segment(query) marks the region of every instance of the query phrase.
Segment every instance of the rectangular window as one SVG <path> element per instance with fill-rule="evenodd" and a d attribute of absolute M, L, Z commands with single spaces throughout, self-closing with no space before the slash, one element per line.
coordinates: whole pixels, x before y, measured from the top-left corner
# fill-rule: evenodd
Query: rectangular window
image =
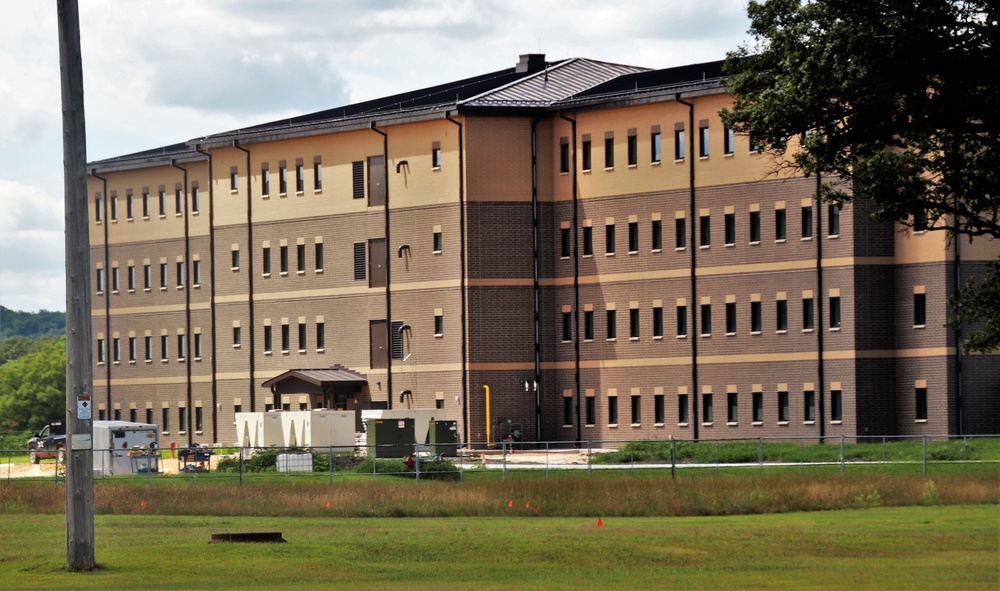
<path fill-rule="evenodd" d="M 316 346 L 317 350 L 325 350 L 325 322 L 316 322 Z"/>
<path fill-rule="evenodd" d="M 444 404 L 445 404 L 444 398 L 440 398 L 435 401 L 435 408 L 438 409 L 443 409 L 445 408 Z"/>
<path fill-rule="evenodd" d="M 606 254 L 615 254 L 615 228 L 614 224 L 606 224 Z"/>
<path fill-rule="evenodd" d="M 164 433 L 169 432 L 170 426 L 169 408 L 163 408 L 162 411 L 161 423 L 161 428 Z"/>
<path fill-rule="evenodd" d="M 262 165 L 261 176 L 261 191 L 262 197 L 270 196 L 270 179 L 269 170 L 266 165 Z"/>
<path fill-rule="evenodd" d="M 724 237 L 725 245 L 730 246 L 734 245 L 736 241 L 736 228 L 735 213 L 724 214 Z"/>
<path fill-rule="evenodd" d="M 432 167 L 436 169 L 440 168 L 442 164 L 441 153 L 441 149 L 439 145 L 433 145 L 432 148 Z"/>
<path fill-rule="evenodd" d="M 637 165 L 638 153 L 637 140 L 637 136 L 629 134 L 627 142 L 627 147 L 628 165 L 633 166 Z"/>
<path fill-rule="evenodd" d="M 789 421 L 789 399 L 788 392 L 778 392 L 778 421 L 786 423 Z"/>
<path fill-rule="evenodd" d="M 569 138 L 562 138 L 562 142 L 560 146 L 560 173 L 565 174 L 569 172 L 570 166 L 570 147 L 567 142 Z"/>
<path fill-rule="evenodd" d="M 315 259 L 315 267 L 316 271 L 320 271 L 324 269 L 324 250 L 323 243 L 317 242 L 314 249 Z"/>
<path fill-rule="evenodd" d="M 169 353 L 168 349 L 169 339 L 167 335 L 161 335 L 160 341 L 161 355 L 161 360 L 165 361 L 169 359 Z"/>
<path fill-rule="evenodd" d="M 237 248 L 231 251 L 231 266 L 232 270 L 238 270 L 240 266 L 240 252 Z"/>
<path fill-rule="evenodd" d="M 562 312 L 562 342 L 568 342 L 572 340 L 573 329 L 572 314 L 571 312 Z"/>
<path fill-rule="evenodd" d="M 203 431 L 203 407 L 195 407 L 195 428 L 197 432 Z"/>
<path fill-rule="evenodd" d="M 129 291 L 134 291 L 136 282 L 135 279 L 135 269 L 134 265 L 129 265 L 127 271 L 127 282 Z"/>
<path fill-rule="evenodd" d="M 144 336 L 144 358 L 146 362 L 151 361 L 153 357 L 153 340 L 152 336 Z"/>
<path fill-rule="evenodd" d="M 703 416 L 702 419 L 703 423 L 712 423 L 714 419 L 713 398 L 713 394 L 702 394 L 702 412 Z"/>
<path fill-rule="evenodd" d="M 700 229 L 700 236 L 699 245 L 702 247 L 708 247 L 711 243 L 711 235 L 710 216 L 704 215 L 699 217 Z"/>
<path fill-rule="evenodd" d="M 279 246 L 279 259 L 280 273 L 287 274 L 289 266 L 288 246 Z"/>
<path fill-rule="evenodd" d="M 776 330 L 780 332 L 787 331 L 788 322 L 787 309 L 787 300 L 776 300 Z"/>
<path fill-rule="evenodd" d="M 738 423 L 738 393 L 727 393 L 727 422 L 732 423 Z"/>
<path fill-rule="evenodd" d="M 661 220 L 653 220 L 651 223 L 651 241 L 652 249 L 654 252 L 662 250 L 662 224 Z"/>
<path fill-rule="evenodd" d="M 678 394 L 678 422 L 685 424 L 689 422 L 689 415 L 688 394 Z"/>
<path fill-rule="evenodd" d="M 136 337 L 129 337 L 128 343 L 129 357 L 129 361 L 135 363 L 137 356 L 137 344 Z"/>
<path fill-rule="evenodd" d="M 298 323 L 298 350 L 303 353 L 307 348 L 307 329 L 305 323 Z"/>
<path fill-rule="evenodd" d="M 709 129 L 706 123 L 699 127 L 699 156 L 704 158 L 709 156 Z"/>
<path fill-rule="evenodd" d="M 786 209 L 775 209 L 775 237 L 776 241 L 784 241 L 786 238 Z"/>
<path fill-rule="evenodd" d="M 582 171 L 590 171 L 592 168 L 592 143 L 590 139 L 584 139 L 581 146 L 582 150 Z"/>
<path fill-rule="evenodd" d="M 298 244 L 296 248 L 297 264 L 297 272 L 304 273 L 306 268 L 305 244 Z"/>
<path fill-rule="evenodd" d="M 841 301 L 839 296 L 832 296 L 829 300 L 829 316 L 830 328 L 840 328 L 841 324 Z"/>
<path fill-rule="evenodd" d="M 563 396 L 563 422 L 564 426 L 568 426 L 573 424 L 573 398 L 570 396 Z"/>
<path fill-rule="evenodd" d="M 121 359 L 121 355 L 120 338 L 116 337 L 112 339 L 112 359 L 115 364 L 119 363 Z"/>
<path fill-rule="evenodd" d="M 628 228 L 628 243 L 630 253 L 637 253 L 639 248 L 639 230 L 637 222 L 630 222 Z"/>
<path fill-rule="evenodd" d="M 403 338 L 402 336 L 404 323 L 401 321 L 393 321 L 390 326 L 391 334 L 391 355 L 392 359 L 403 359 L 404 355 Z"/>
<path fill-rule="evenodd" d="M 630 339 L 638 339 L 640 336 L 640 314 L 638 309 L 632 308 L 630 311 Z"/>
<path fill-rule="evenodd" d="M 160 289 L 166 289 L 168 282 L 168 268 L 166 263 L 160 263 Z"/>
<path fill-rule="evenodd" d="M 230 178 L 231 192 L 236 192 L 238 189 L 238 167 L 232 166 L 230 172 Z"/>
<path fill-rule="evenodd" d="M 184 198 L 183 191 L 180 187 L 175 190 L 175 213 L 179 215 L 183 213 L 183 206 Z"/>
<path fill-rule="evenodd" d="M 762 304 L 758 301 L 753 301 L 751 304 L 751 333 L 756 334 L 762 332 Z"/>
<path fill-rule="evenodd" d="M 913 298 L 914 311 L 913 320 L 914 326 L 926 326 L 926 293 L 914 293 Z"/>
<path fill-rule="evenodd" d="M 594 338 L 594 314 L 592 310 L 588 310 L 584 312 L 584 339 L 587 341 L 592 341 Z"/>
<path fill-rule="evenodd" d="M 835 204 L 828 204 L 828 234 L 830 237 L 839 236 L 840 232 L 840 219 L 841 209 L 839 205 Z"/>
<path fill-rule="evenodd" d="M 96 347 L 97 359 L 97 363 L 101 364 L 105 363 L 105 339 L 98 338 Z"/>
<path fill-rule="evenodd" d="M 137 409 L 133 408 L 131 408 L 129 412 L 129 418 L 130 422 L 137 422 L 138 417 L 137 414 L 138 413 Z"/>
<path fill-rule="evenodd" d="M 186 340 L 185 335 L 181 334 L 182 335 L 177 335 L 178 349 L 178 359 L 182 360 L 186 359 Z"/>
<path fill-rule="evenodd" d="M 158 193 L 158 205 L 159 215 L 162 217 L 166 215 L 166 193 L 164 189 L 160 189 Z"/>
<path fill-rule="evenodd" d="M 651 163 L 660 163 L 662 156 L 661 135 L 659 131 L 651 133 Z"/>
<path fill-rule="evenodd" d="M 185 271 L 183 262 L 176 262 L 176 285 L 179 287 L 183 287 L 185 284 Z"/>
<path fill-rule="evenodd" d="M 804 402 L 804 421 L 809 422 L 815 421 L 815 391 L 805 391 L 803 396 Z"/>
<path fill-rule="evenodd" d="M 353 243 L 354 273 L 354 280 L 365 280 L 367 276 L 366 271 L 366 242 Z"/>
<path fill-rule="evenodd" d="M 282 324 L 281 329 L 281 348 L 282 352 L 288 352 L 290 349 L 290 329 L 288 324 Z"/>
<path fill-rule="evenodd" d="M 196 286 L 201 284 L 201 264 L 200 260 L 194 260 L 192 268 L 193 278 L 192 276 L 193 284 Z"/>
<path fill-rule="evenodd" d="M 187 428 L 187 410 L 185 407 L 181 407 L 178 409 L 179 425 L 179 432 L 186 432 Z"/>
<path fill-rule="evenodd" d="M 95 289 L 97 293 L 101 293 L 105 291 L 105 285 L 104 268 L 97 268 L 95 275 Z"/>
<path fill-rule="evenodd" d="M 830 421 L 842 421 L 842 390 L 832 390 L 830 394 Z"/>
<path fill-rule="evenodd" d="M 590 226 L 583 226 L 583 256 L 589 256 L 593 255 L 593 228 Z"/>
<path fill-rule="evenodd" d="M 653 338 L 663 338 L 663 308 L 659 306 L 655 306 L 652 310 L 653 320 Z"/>
<path fill-rule="evenodd" d="M 677 337 L 683 337 L 687 336 L 687 307 L 680 304 L 677 308 Z"/>
<path fill-rule="evenodd" d="M 352 164 L 352 195 L 354 199 L 362 199 L 365 197 L 364 182 L 364 161 L 354 161 Z"/>
<path fill-rule="evenodd" d="M 191 194 L 192 198 L 191 209 L 193 213 L 197 213 L 200 211 L 199 188 L 198 186 L 193 186 Z"/>
<path fill-rule="evenodd" d="M 586 425 L 594 425 L 596 422 L 596 398 L 593 396 L 587 396 L 586 399 L 585 409 L 586 415 Z"/>
<path fill-rule="evenodd" d="M 609 169 L 614 167 L 614 141 L 613 137 L 606 137 L 604 144 L 605 168 Z"/>
<path fill-rule="evenodd" d="M 114 266 L 112 269 L 112 291 L 117 293 L 120 289 L 119 268 Z"/>
<path fill-rule="evenodd" d="M 710 304 L 702 304 L 700 309 L 701 319 L 701 336 L 710 336 L 711 332 L 712 320 L 711 315 L 712 313 Z"/>
<path fill-rule="evenodd" d="M 143 271 L 144 285 L 144 289 L 147 290 L 151 289 L 152 277 L 150 264 L 144 264 Z"/>
<path fill-rule="evenodd" d="M 438 314 L 434 316 L 434 335 L 439 336 L 443 335 L 443 329 L 444 325 L 443 316 L 444 315 Z"/>
<path fill-rule="evenodd" d="M 194 333 L 194 356 L 196 360 L 202 358 L 202 337 L 201 333 Z"/>
<path fill-rule="evenodd" d="M 737 330 L 737 310 L 735 302 L 727 302 L 725 306 L 726 312 L 726 334 L 735 334 Z"/>
<path fill-rule="evenodd" d="M 927 388 L 915 388 L 915 412 L 916 420 L 928 420 L 928 411 Z"/>
<path fill-rule="evenodd" d="M 262 250 L 262 273 L 265 275 L 269 275 L 271 272 L 271 251 L 270 247 L 264 247 Z"/>
<path fill-rule="evenodd" d="M 641 397 L 638 395 L 631 395 L 631 424 L 636 425 L 641 424 Z"/>
<path fill-rule="evenodd" d="M 432 244 L 433 252 L 438 253 L 443 252 L 443 234 L 440 230 L 436 232 L 433 232 L 432 239 Z"/>
<path fill-rule="evenodd" d="M 118 221 L 118 199 L 116 195 L 111 195 L 113 196 L 109 199 L 111 207 L 111 221 Z"/>
<path fill-rule="evenodd" d="M 148 425 L 153 423 L 153 409 L 151 408 L 146 408 L 145 411 L 145 421 Z"/>
<path fill-rule="evenodd" d="M 618 422 L 618 401 L 616 396 L 608 397 L 608 425 L 616 425 Z"/>
<path fill-rule="evenodd" d="M 724 130 L 724 154 L 729 155 L 733 154 L 734 152 L 735 137 L 733 129 L 725 125 Z"/>
<path fill-rule="evenodd" d="M 814 300 L 811 298 L 803 298 L 803 330 L 814 330 Z"/>
<path fill-rule="evenodd" d="M 295 169 L 295 174 L 296 192 L 300 193 L 304 191 L 304 165 L 300 163 L 297 163 Z"/>
<path fill-rule="evenodd" d="M 812 206 L 803 206 L 801 209 L 801 220 L 802 238 L 805 239 L 812 238 L 813 232 Z"/>
<path fill-rule="evenodd" d="M 660 394 L 654 394 L 654 423 L 661 426 L 665 421 L 665 416 L 664 395 Z"/>
<path fill-rule="evenodd" d="M 272 352 L 272 325 L 264 325 L 264 352 Z"/>
<path fill-rule="evenodd" d="M 749 225 L 750 243 L 752 244 L 760 242 L 761 234 L 761 228 L 760 211 L 752 211 L 749 215 Z"/>
<path fill-rule="evenodd" d="M 763 415 L 764 411 L 763 404 L 763 392 L 753 392 L 752 396 L 753 414 L 753 422 L 757 423 L 761 423 L 764 419 Z"/>
<path fill-rule="evenodd" d="M 279 167 L 279 194 L 283 195 L 287 194 L 287 167 L 282 164 Z"/>
<path fill-rule="evenodd" d="M 322 188 L 322 166 L 321 162 L 318 157 L 314 162 L 314 191 L 320 191 Z"/>
<path fill-rule="evenodd" d="M 235 346 L 241 346 L 241 327 L 233 327 L 232 332 L 232 344 Z"/>
<path fill-rule="evenodd" d="M 149 194 L 148 190 L 144 190 L 142 194 L 142 214 L 144 218 L 148 218 L 150 214 L 149 213 L 150 209 L 149 208 Z"/>
<path fill-rule="evenodd" d="M 134 217 L 134 209 L 133 196 L 131 192 L 128 192 L 126 199 L 126 216 L 128 220 L 132 220 Z"/>
<path fill-rule="evenodd" d="M 683 160 L 685 157 L 685 133 L 683 129 L 675 129 L 674 139 L 675 149 L 675 160 Z"/>
<path fill-rule="evenodd" d="M 677 218 L 675 221 L 675 248 L 679 250 L 686 248 L 686 218 Z"/>
<path fill-rule="evenodd" d="M 571 236 L 571 232 L 570 228 L 560 228 L 560 241 L 561 245 L 560 254 L 561 258 L 569 258 L 571 255 L 571 247 L 572 243 Z"/>
<path fill-rule="evenodd" d="M 607 310 L 606 316 L 607 320 L 607 339 L 612 340 L 616 339 L 616 310 L 612 309 L 613 310 Z"/>

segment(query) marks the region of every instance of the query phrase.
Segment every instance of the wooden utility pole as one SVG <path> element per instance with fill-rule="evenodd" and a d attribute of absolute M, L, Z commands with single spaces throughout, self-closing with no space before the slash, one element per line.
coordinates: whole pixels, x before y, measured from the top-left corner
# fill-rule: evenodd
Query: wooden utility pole
<path fill-rule="evenodd" d="M 86 173 L 86 143 L 78 0 L 57 0 L 62 101 L 64 172 L 67 337 L 66 424 L 67 439 L 66 470 L 67 566 L 72 571 L 89 571 L 95 567 L 94 551 L 92 411 L 91 314 L 87 178 Z"/>

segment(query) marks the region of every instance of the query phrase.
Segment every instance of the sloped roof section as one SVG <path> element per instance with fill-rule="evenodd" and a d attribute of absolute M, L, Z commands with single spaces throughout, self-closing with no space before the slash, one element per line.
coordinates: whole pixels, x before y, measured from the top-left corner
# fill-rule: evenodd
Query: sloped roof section
<path fill-rule="evenodd" d="M 656 70 L 650 70 L 622 75 L 581 91 L 573 96 L 561 100 L 554 106 L 568 106 L 612 100 L 617 98 L 678 92 L 695 88 L 709 86 L 716 87 L 724 76 L 722 60 Z"/>
<path fill-rule="evenodd" d="M 547 67 L 543 70 L 526 77 L 460 102 L 461 106 L 482 107 L 547 107 L 554 103 L 624 75 L 647 71 L 646 68 L 597 61 L 581 58 L 572 58 Z"/>
<path fill-rule="evenodd" d="M 367 376 L 353 371 L 341 365 L 337 364 L 329 368 L 311 369 L 292 369 L 266 381 L 261 386 L 269 388 L 287 380 L 292 380 L 296 379 L 320 387 L 333 385 L 360 386 L 367 383 Z"/>

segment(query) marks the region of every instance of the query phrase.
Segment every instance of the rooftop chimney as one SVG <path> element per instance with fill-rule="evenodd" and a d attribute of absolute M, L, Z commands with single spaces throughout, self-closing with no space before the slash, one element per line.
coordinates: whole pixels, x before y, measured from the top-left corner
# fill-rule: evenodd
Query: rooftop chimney
<path fill-rule="evenodd" d="M 516 66 L 515 71 L 518 73 L 531 73 L 543 70 L 546 65 L 544 54 L 520 54 L 520 60 Z"/>

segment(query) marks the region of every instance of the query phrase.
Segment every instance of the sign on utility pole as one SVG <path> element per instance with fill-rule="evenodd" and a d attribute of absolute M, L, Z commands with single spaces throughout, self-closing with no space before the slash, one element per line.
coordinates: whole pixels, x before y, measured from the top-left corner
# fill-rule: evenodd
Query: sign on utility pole
<path fill-rule="evenodd" d="M 74 571 L 89 571 L 95 567 L 94 548 L 93 463 L 91 397 L 93 381 L 91 358 L 91 322 L 90 273 L 86 155 L 82 62 L 80 43 L 79 13 L 77 0 L 57 0 L 62 97 L 64 170 L 67 336 L 66 407 L 66 429 L 68 444 L 66 469 L 67 567 Z"/>

